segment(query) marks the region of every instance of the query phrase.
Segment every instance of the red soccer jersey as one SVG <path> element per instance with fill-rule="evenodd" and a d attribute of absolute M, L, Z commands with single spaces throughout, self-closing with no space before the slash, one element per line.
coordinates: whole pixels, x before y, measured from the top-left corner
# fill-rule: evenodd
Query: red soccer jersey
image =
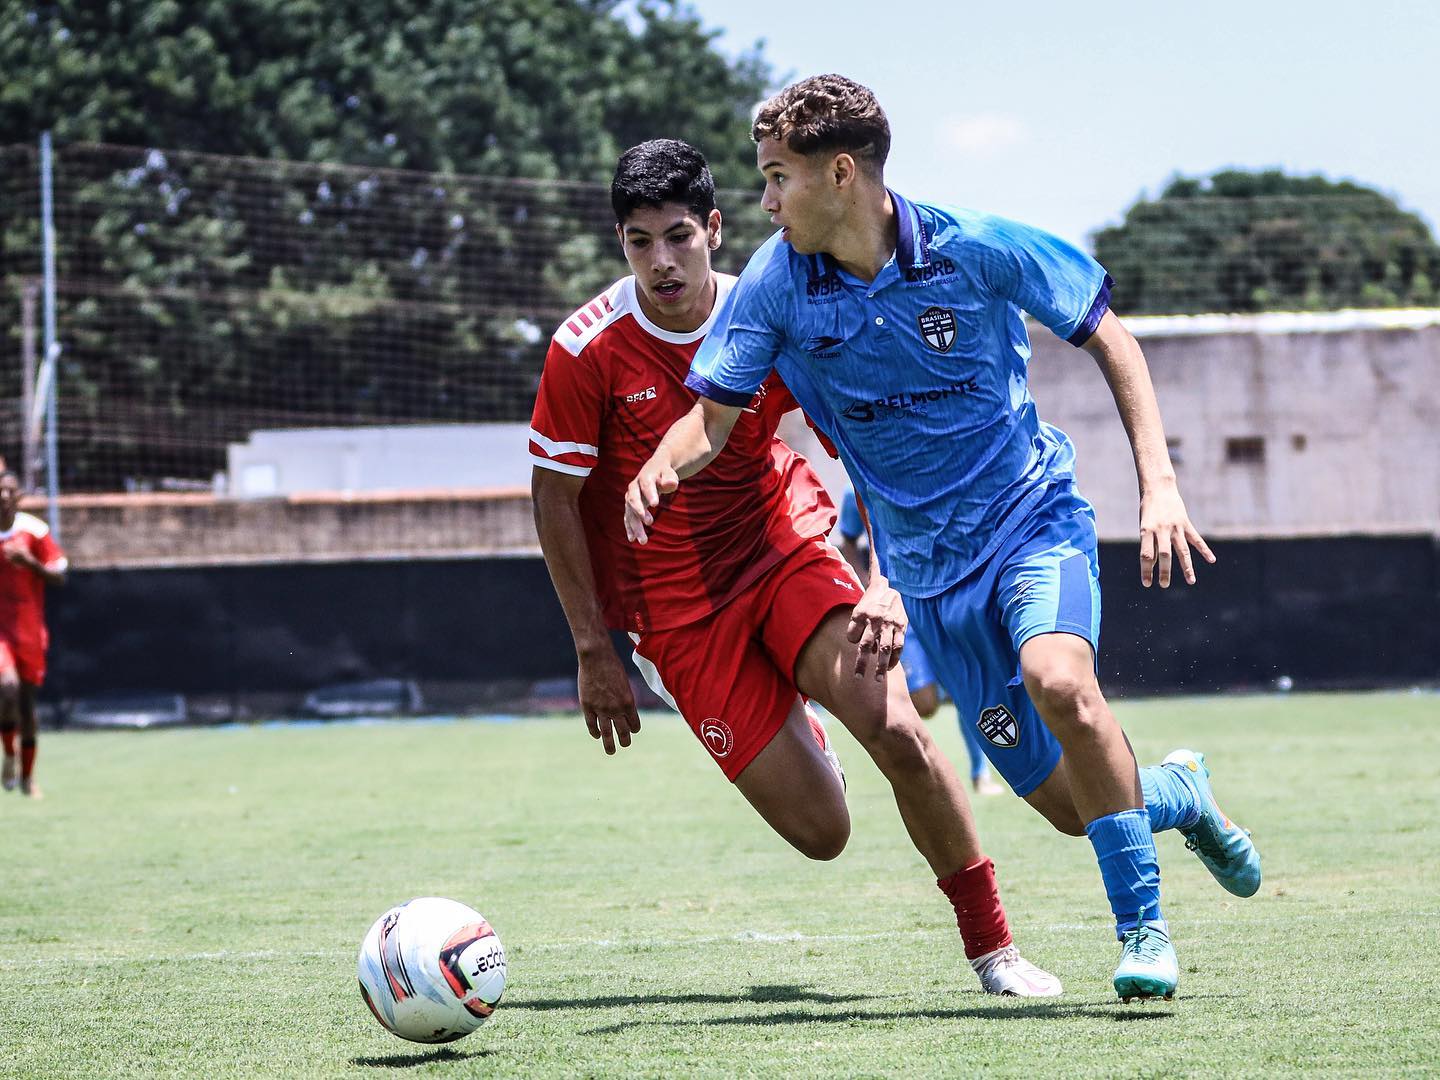
<path fill-rule="evenodd" d="M 31 569 L 11 563 L 8 558 L 0 558 L 0 638 L 8 639 L 20 649 L 43 652 L 49 643 L 44 614 L 45 581 Z M 64 571 L 69 563 L 44 522 L 30 514 L 18 512 L 10 530 L 0 531 L 0 548 L 18 543 L 46 568 Z"/>
<path fill-rule="evenodd" d="M 623 521 L 624 491 L 673 423 L 694 406 L 697 396 L 683 385 L 693 357 L 715 316 L 694 332 L 678 335 L 655 326 L 640 310 L 633 277 L 625 277 L 573 314 L 556 332 L 549 347 L 532 420 L 529 452 L 535 465 L 586 478 L 579 502 L 594 574 L 605 617 L 611 628 L 640 632 L 676 627 L 708 616 L 805 541 L 828 534 L 836 519 L 834 505 L 810 465 L 774 435 L 782 415 L 797 406 L 782 383 L 773 375 L 741 415 L 724 449 L 705 470 L 689 479 L 657 509 L 646 546 L 627 541 Z M 719 274 L 716 312 L 736 279 Z"/>

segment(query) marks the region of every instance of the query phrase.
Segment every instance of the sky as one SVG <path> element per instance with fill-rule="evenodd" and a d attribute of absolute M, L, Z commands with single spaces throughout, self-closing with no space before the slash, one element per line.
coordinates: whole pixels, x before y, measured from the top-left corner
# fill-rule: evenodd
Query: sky
<path fill-rule="evenodd" d="M 1232 167 L 1351 179 L 1384 191 L 1435 229 L 1440 225 L 1440 4 L 1378 0 L 1364 4 L 1317 0 L 1186 3 L 1035 0 L 1008 4 L 841 0 L 690 0 L 706 26 L 724 31 L 717 44 L 733 56 L 764 40 L 764 54 L 782 79 L 835 71 L 872 87 L 889 117 L 893 136 L 886 180 L 904 195 L 992 212 L 1033 223 L 1083 245 L 1097 228 L 1117 222 L 1137 198 L 1154 195 L 1177 173 L 1194 176 Z"/>

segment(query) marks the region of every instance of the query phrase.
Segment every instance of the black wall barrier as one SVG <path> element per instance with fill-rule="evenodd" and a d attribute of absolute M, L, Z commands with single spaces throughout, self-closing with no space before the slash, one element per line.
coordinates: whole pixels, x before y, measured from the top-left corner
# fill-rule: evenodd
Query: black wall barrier
<path fill-rule="evenodd" d="M 51 679 L 45 695 L 51 702 L 128 691 L 160 691 L 238 700 L 268 696 L 282 712 L 287 698 L 336 682 L 389 676 L 457 687 L 574 678 L 574 660 L 567 628 L 542 562 L 537 557 L 123 570 L 75 571 L 68 585 L 50 593 Z M 1101 545 L 1104 605 L 1101 669 L 1106 689 L 1145 693 L 1197 692 L 1268 687 L 1286 678 L 1298 689 L 1440 682 L 1440 545 L 1431 535 L 1222 542 L 1216 567 L 1200 566 L 1197 587 L 1141 588 L 1134 543 Z M 462 691 L 451 705 L 468 704 Z"/>

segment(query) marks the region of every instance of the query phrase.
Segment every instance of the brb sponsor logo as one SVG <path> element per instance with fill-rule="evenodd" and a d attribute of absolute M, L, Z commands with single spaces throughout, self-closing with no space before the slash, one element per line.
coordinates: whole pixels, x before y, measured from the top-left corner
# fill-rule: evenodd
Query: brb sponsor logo
<path fill-rule="evenodd" d="M 657 396 L 657 390 L 655 386 L 651 386 L 642 390 L 631 393 L 625 395 L 623 399 L 626 404 L 630 404 L 644 400 L 654 400 Z"/>
<path fill-rule="evenodd" d="M 908 266 L 903 269 L 903 276 L 906 284 L 925 284 L 936 280 L 954 277 L 958 271 L 955 263 L 949 257 L 941 257 L 921 266 Z"/>
<path fill-rule="evenodd" d="M 706 746 L 716 758 L 726 758 L 733 748 L 734 740 L 733 733 L 729 726 L 722 720 L 712 717 L 703 721 L 700 727 L 700 735 Z"/>
<path fill-rule="evenodd" d="M 854 401 L 841 412 L 847 419 L 861 423 L 892 419 L 908 415 L 928 415 L 931 405 L 953 397 L 978 393 L 980 388 L 976 378 L 966 378 L 942 387 L 911 392 L 903 392 L 867 401 Z"/>
<path fill-rule="evenodd" d="M 806 290 L 807 302 L 813 305 L 837 302 L 844 291 L 844 287 L 837 274 L 832 271 L 820 277 L 812 277 L 807 281 Z"/>

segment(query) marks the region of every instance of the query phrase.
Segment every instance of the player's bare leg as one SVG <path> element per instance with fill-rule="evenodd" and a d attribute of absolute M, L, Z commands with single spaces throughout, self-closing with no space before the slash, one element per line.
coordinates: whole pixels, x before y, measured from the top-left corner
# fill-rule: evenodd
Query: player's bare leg
<path fill-rule="evenodd" d="M 914 708 L 900 667 L 893 668 L 883 682 L 868 675 L 858 678 L 853 670 L 856 646 L 846 639 L 850 613 L 841 607 L 830 614 L 811 637 L 797 659 L 795 677 L 800 691 L 816 700 L 840 720 L 863 747 L 891 783 L 900 813 L 913 842 L 938 877 L 984 857 L 964 788 L 947 757 L 941 753 Z"/>
<path fill-rule="evenodd" d="M 1089 641 L 1071 633 L 1040 634 L 1026 641 L 1020 651 L 1021 669 L 1027 691 L 1039 714 L 1060 743 L 1068 769 L 1069 788 L 1082 825 L 1100 817 L 1143 806 L 1138 769 L 1128 741 L 1103 696 L 1094 672 L 1094 658 Z"/>
<path fill-rule="evenodd" d="M 847 638 L 850 610 L 838 607 L 821 623 L 796 660 L 795 677 L 798 688 L 831 711 L 860 742 L 889 781 L 911 840 L 937 876 L 937 884 L 953 905 L 968 958 L 987 993 L 1045 997 L 1061 994 L 1060 981 L 1023 958 L 1013 943 L 995 881 L 993 864 L 983 853 L 964 788 L 947 757 L 940 752 L 912 704 L 902 671 L 898 665 L 883 679 L 855 675 L 855 646 Z"/>
<path fill-rule="evenodd" d="M 38 735 L 38 725 L 35 707 L 36 687 L 21 682 L 18 694 L 20 767 L 19 789 L 22 794 L 34 799 L 43 798 L 41 790 L 34 782 L 32 776 L 37 749 Z"/>
<path fill-rule="evenodd" d="M 16 754 L 16 741 L 19 729 L 19 713 L 20 683 L 14 667 L 0 668 L 0 741 L 3 745 L 3 760 L 0 764 L 0 783 L 5 791 L 15 790 L 18 780 L 18 768 Z"/>
<path fill-rule="evenodd" d="M 781 730 L 736 778 L 735 787 L 778 834 L 809 859 L 832 860 L 842 852 L 850 836 L 850 819 L 840 778 L 816 740 L 802 702 L 798 697 Z"/>
<path fill-rule="evenodd" d="M 1172 997 L 1178 983 L 1178 964 L 1160 908 L 1159 869 L 1138 770 L 1132 750 L 1099 689 L 1090 642 L 1076 635 L 1052 632 L 1031 637 L 1020 649 L 1021 670 L 1027 692 L 1041 717 L 1061 745 L 1065 771 L 1046 780 L 1050 790 L 1031 803 L 1060 816 L 1060 823 L 1074 827 L 1055 803 L 1060 783 L 1068 787 L 1075 815 L 1094 847 L 1122 946 L 1121 960 L 1114 977 L 1115 992 L 1127 1003 L 1133 997 Z"/>

